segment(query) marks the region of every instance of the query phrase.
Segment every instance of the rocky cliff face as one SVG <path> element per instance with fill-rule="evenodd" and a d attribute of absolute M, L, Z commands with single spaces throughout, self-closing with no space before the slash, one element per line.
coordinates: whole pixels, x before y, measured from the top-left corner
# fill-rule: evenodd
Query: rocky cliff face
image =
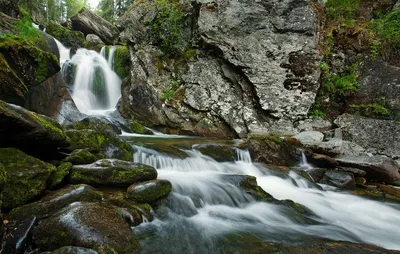
<path fill-rule="evenodd" d="M 138 3 L 119 21 L 119 26 L 125 28 L 120 38 L 129 42 L 132 63 L 131 76 L 123 90 L 121 110 L 125 116 L 135 117 L 157 126 L 164 126 L 199 135 L 238 136 L 242 137 L 250 133 L 274 132 L 293 133 L 293 123 L 306 117 L 314 101 L 319 85 L 320 72 L 317 66 L 320 58 L 317 49 L 319 24 L 317 16 L 319 4 L 315 1 L 297 0 L 281 1 L 275 0 L 259 2 L 234 0 L 213 2 L 199 1 L 183 4 L 186 14 L 186 24 L 184 31 L 186 41 L 196 53 L 193 58 L 183 60 L 165 60 L 157 42 L 151 40 L 150 33 L 145 23 L 155 15 L 146 3 Z"/>

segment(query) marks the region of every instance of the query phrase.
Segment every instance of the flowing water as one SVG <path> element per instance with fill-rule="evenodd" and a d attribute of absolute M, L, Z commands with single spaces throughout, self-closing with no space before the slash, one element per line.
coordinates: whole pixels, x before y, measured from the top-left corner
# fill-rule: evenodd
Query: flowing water
<path fill-rule="evenodd" d="M 160 179 L 169 179 L 173 185 L 173 191 L 167 203 L 160 206 L 155 221 L 142 224 L 133 229 L 142 240 L 143 253 L 153 253 L 157 252 L 168 253 L 224 253 L 228 248 L 237 250 L 244 247 L 243 242 L 247 244 L 256 241 L 298 243 L 322 239 L 341 240 L 365 243 L 369 243 L 391 249 L 400 249 L 400 205 L 369 200 L 335 190 L 331 187 L 325 186 L 326 190 L 322 190 L 295 173 L 278 174 L 261 165 L 252 163 L 249 152 L 237 149 L 235 162 L 219 163 L 195 150 L 186 150 L 187 158 L 174 158 L 151 149 L 135 146 L 134 161 L 155 167 L 158 171 Z M 278 200 L 290 199 L 305 206 L 313 212 L 308 215 L 299 213 L 293 209 L 275 203 L 257 202 L 234 184 L 235 175 L 251 175 L 256 177 L 259 185 Z"/>
<path fill-rule="evenodd" d="M 211 143 L 192 138 L 160 135 L 150 136 L 123 133 L 127 140 L 146 138 L 146 141 L 135 142 L 135 150 L 134 161 L 155 167 L 159 174 L 158 178 L 171 180 L 173 187 L 173 191 L 167 200 L 159 204 L 154 221 L 143 223 L 133 229 L 141 240 L 143 253 L 212 253 L 241 252 L 240 250 L 264 241 L 290 243 L 315 242 L 321 239 L 342 240 L 354 242 L 369 243 L 391 249 L 400 249 L 400 204 L 375 201 L 340 192 L 332 187 L 325 186 L 319 187 L 309 182 L 292 171 L 286 174 L 274 172 L 262 165 L 253 163 L 248 152 L 244 150 L 236 149 L 236 160 L 232 162 L 218 162 L 192 148 L 193 143 Z M 110 48 L 107 59 L 104 48 L 100 53 L 80 48 L 70 60 L 69 51 L 59 45 L 61 54 L 61 63 L 70 62 L 69 66 L 74 66 L 74 82 L 72 96 L 79 110 L 86 114 L 94 114 L 106 110 L 113 111 L 120 96 L 121 79 L 112 71 L 114 48 Z M 255 176 L 259 185 L 278 200 L 290 199 L 306 207 L 310 211 L 302 213 L 292 207 L 276 202 L 263 202 L 257 201 L 240 188 L 238 183 L 244 178 L 240 175 Z M 152 149 L 154 145 L 174 147 L 179 152 L 179 156 L 172 156 Z M 304 156 L 300 169 L 306 170 L 311 167 Z"/>
<path fill-rule="evenodd" d="M 89 115 L 99 115 L 114 111 L 119 99 L 121 95 L 121 80 L 116 73 L 112 70 L 115 47 L 111 47 L 108 59 L 105 58 L 105 54 L 101 54 L 92 50 L 82 49 L 78 49 L 71 59 L 66 57 L 65 49 L 60 42 L 57 43 L 60 53 L 60 61 L 63 67 L 63 74 L 73 72 L 73 84 L 71 96 L 80 112 Z"/>

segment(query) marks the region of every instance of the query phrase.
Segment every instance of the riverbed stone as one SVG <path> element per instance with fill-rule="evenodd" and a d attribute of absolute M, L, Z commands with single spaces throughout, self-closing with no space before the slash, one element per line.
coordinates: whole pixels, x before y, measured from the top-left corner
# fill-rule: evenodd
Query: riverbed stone
<path fill-rule="evenodd" d="M 320 183 L 332 185 L 339 188 L 344 189 L 354 189 L 355 187 L 355 179 L 353 174 L 347 172 L 335 171 L 326 171 L 324 175 L 319 181 Z"/>
<path fill-rule="evenodd" d="M 172 190 L 172 185 L 170 181 L 157 179 L 157 180 L 146 181 L 134 184 L 129 187 L 126 194 L 127 198 L 134 200 L 140 203 L 150 203 L 162 198 L 168 195 Z"/>
<path fill-rule="evenodd" d="M 203 154 L 208 156 L 219 162 L 235 161 L 236 157 L 236 148 L 231 146 L 218 145 L 208 144 L 205 144 L 201 145 L 197 145 L 192 148 L 196 150 L 197 150 Z"/>
<path fill-rule="evenodd" d="M 52 216 L 43 220 L 33 231 L 33 240 L 35 245 L 44 251 L 52 251 L 65 246 L 73 246 L 89 248 L 94 250 L 101 254 L 111 253 L 128 254 L 138 253 L 140 246 L 136 237 L 129 225 L 121 215 L 113 208 L 98 203 L 76 202 L 71 204 Z"/>
<path fill-rule="evenodd" d="M 96 157 L 88 150 L 90 149 L 77 149 L 70 153 L 64 160 L 65 162 L 69 162 L 73 164 L 74 165 L 84 164 L 88 164 L 92 163 L 96 161 Z"/>
<path fill-rule="evenodd" d="M 14 208 L 7 216 L 7 219 L 12 222 L 27 218 L 30 216 L 34 216 L 39 219 L 51 216 L 53 213 L 57 212 L 66 206 L 74 202 L 80 201 L 95 202 L 101 202 L 103 198 L 103 194 L 90 186 L 85 184 L 80 184 L 78 185 L 70 185 L 62 188 L 53 192 L 48 193 L 42 198 L 38 201 Z"/>
<path fill-rule="evenodd" d="M 67 147 L 68 145 L 67 137 L 62 127 L 54 120 L 48 117 L 34 113 L 16 105 L 10 104 L 0 101 L 0 147 L 16 147 L 27 153 L 32 154 L 41 158 L 51 157 L 52 155 L 57 154 L 58 149 Z"/>
<path fill-rule="evenodd" d="M 340 156 L 335 158 L 341 166 L 348 167 L 353 167 L 358 168 L 366 172 L 365 178 L 371 180 L 380 181 L 388 183 L 396 184 L 400 185 L 400 166 L 393 160 L 385 156 L 380 156 Z"/>
<path fill-rule="evenodd" d="M 30 200 L 40 195 L 46 189 L 48 180 L 56 170 L 55 166 L 28 155 L 15 148 L 0 148 L 0 162 L 3 166 L 0 176 L 5 184 L 1 193 L 2 197 L 2 208 L 12 208 L 26 203 Z"/>
<path fill-rule="evenodd" d="M 152 180 L 157 178 L 157 171 L 153 167 L 142 164 L 112 159 L 102 159 L 91 164 L 83 165 L 74 165 L 72 168 L 69 179 L 70 183 L 84 183 L 92 185 L 119 186 L 127 186 L 140 181 Z"/>
<path fill-rule="evenodd" d="M 56 171 L 52 174 L 48 181 L 48 187 L 49 189 L 53 189 L 59 185 L 69 173 L 71 168 L 73 164 L 69 162 L 66 162 L 62 163 L 58 166 Z"/>
<path fill-rule="evenodd" d="M 400 121 L 384 120 L 374 119 L 353 115 L 345 114 L 338 117 L 334 122 L 343 130 L 343 139 L 354 142 L 367 149 L 367 151 L 376 154 L 386 155 L 395 159 L 400 157 L 400 140 L 398 136 L 400 132 Z"/>
<path fill-rule="evenodd" d="M 356 156 L 365 154 L 365 149 L 359 145 L 355 143 L 348 141 L 340 139 L 334 138 L 331 139 L 325 142 L 317 142 L 306 144 L 305 145 L 304 143 L 305 147 L 309 148 L 316 153 L 323 154 L 325 154 L 329 156 L 346 155 L 352 156 Z"/>

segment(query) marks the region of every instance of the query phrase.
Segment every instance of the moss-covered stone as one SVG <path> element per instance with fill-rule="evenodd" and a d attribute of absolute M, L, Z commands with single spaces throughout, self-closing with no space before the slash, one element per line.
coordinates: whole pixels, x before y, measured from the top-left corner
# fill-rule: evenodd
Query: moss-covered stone
<path fill-rule="evenodd" d="M 47 251 L 55 250 L 64 246 L 73 246 L 89 248 L 103 254 L 108 253 L 131 254 L 138 253 L 140 246 L 138 240 L 128 224 L 115 208 L 98 203 L 76 202 L 71 204 L 52 216 L 42 221 L 33 231 L 33 235 L 34 245 L 42 250 Z"/>
<path fill-rule="evenodd" d="M 245 176 L 240 182 L 240 186 L 249 194 L 257 200 L 262 201 L 270 201 L 274 199 L 271 195 L 266 192 L 259 186 L 257 184 L 256 178 L 253 176 Z"/>
<path fill-rule="evenodd" d="M 85 165 L 79 165 L 73 166 L 70 174 L 69 181 L 72 183 L 85 183 L 98 186 L 100 185 L 105 186 L 127 186 L 140 181 L 152 180 L 157 178 L 157 171 L 152 167 L 146 165 L 114 159 L 103 159 L 91 164 Z"/>
<path fill-rule="evenodd" d="M 145 134 L 152 135 L 153 133 L 153 132 L 147 129 L 141 124 L 136 120 L 132 120 L 129 125 L 129 130 L 130 128 L 131 132 L 139 134 Z"/>
<path fill-rule="evenodd" d="M 3 208 L 12 208 L 24 204 L 33 198 L 39 196 L 46 187 L 46 184 L 49 178 L 57 169 L 51 164 L 46 163 L 28 155 L 17 149 L 13 148 L 0 148 L 0 163 L 4 164 L 5 180 L 4 188 L 1 194 L 2 194 Z"/>
<path fill-rule="evenodd" d="M 156 179 L 158 180 L 153 180 L 139 183 L 131 185 L 127 190 L 127 195 L 126 193 L 127 198 L 134 200 L 140 203 L 150 203 L 162 198 L 168 195 L 172 190 L 172 185 L 170 181 L 166 180 L 162 180 Z"/>
<path fill-rule="evenodd" d="M 105 141 L 105 137 L 101 134 L 94 130 L 87 129 L 85 130 L 77 130 L 71 129 L 73 130 L 68 130 L 65 132 L 68 137 L 71 144 L 72 145 L 68 148 L 71 150 L 82 149 L 89 149 L 89 151 L 94 152 L 99 152 L 101 148 L 102 143 Z"/>
<path fill-rule="evenodd" d="M 217 145 L 206 144 L 204 145 L 198 145 L 193 148 L 199 151 L 203 154 L 208 156 L 214 159 L 219 162 L 234 161 L 235 161 L 236 157 L 236 149 L 233 147 L 229 146 Z"/>
<path fill-rule="evenodd" d="M 33 215 L 40 219 L 50 216 L 64 207 L 74 202 L 80 201 L 81 202 L 85 201 L 92 202 L 100 202 L 104 199 L 102 193 L 90 186 L 85 184 L 78 185 L 71 185 L 47 194 L 41 200 L 15 208 L 7 215 L 7 219 L 12 222 L 17 221 L 23 220 Z"/>
<path fill-rule="evenodd" d="M 69 174 L 70 170 L 72 167 L 72 163 L 68 162 L 65 162 L 63 163 L 57 167 L 57 169 L 50 178 L 49 180 L 48 187 L 49 189 L 53 189 L 63 181 L 65 177 Z"/>
<path fill-rule="evenodd" d="M 53 21 L 49 21 L 46 27 L 46 33 L 50 34 L 51 35 L 62 43 L 67 47 L 79 48 L 83 48 L 87 47 L 87 42 L 83 33 L 78 31 L 72 31 L 67 28 L 60 25 Z"/>
<path fill-rule="evenodd" d="M 78 150 L 74 150 L 70 155 L 66 157 L 64 161 L 72 163 L 74 165 L 85 164 L 89 164 L 94 162 L 97 160 L 96 156 L 92 154 L 89 150 L 90 149 L 76 149 Z"/>
<path fill-rule="evenodd" d="M 129 74 L 131 64 L 130 55 L 127 46 L 116 46 L 116 48 L 114 58 L 114 70 L 121 79 L 122 79 L 126 78 Z"/>

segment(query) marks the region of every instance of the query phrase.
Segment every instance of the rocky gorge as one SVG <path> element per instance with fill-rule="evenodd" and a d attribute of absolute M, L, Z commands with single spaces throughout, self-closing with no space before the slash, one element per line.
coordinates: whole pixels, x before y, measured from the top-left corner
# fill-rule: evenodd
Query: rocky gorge
<path fill-rule="evenodd" d="M 395 253 L 399 251 L 400 193 L 400 146 L 398 116 L 400 12 L 398 1 L 341 0 L 195 1 L 137 0 L 113 25 L 85 7 L 65 23 L 45 22 L 36 13 L 24 11 L 17 1 L 0 0 L 0 179 L 2 227 L 2 253 L 327 253 Z M 34 28 L 32 22 L 46 27 L 45 32 Z"/>

